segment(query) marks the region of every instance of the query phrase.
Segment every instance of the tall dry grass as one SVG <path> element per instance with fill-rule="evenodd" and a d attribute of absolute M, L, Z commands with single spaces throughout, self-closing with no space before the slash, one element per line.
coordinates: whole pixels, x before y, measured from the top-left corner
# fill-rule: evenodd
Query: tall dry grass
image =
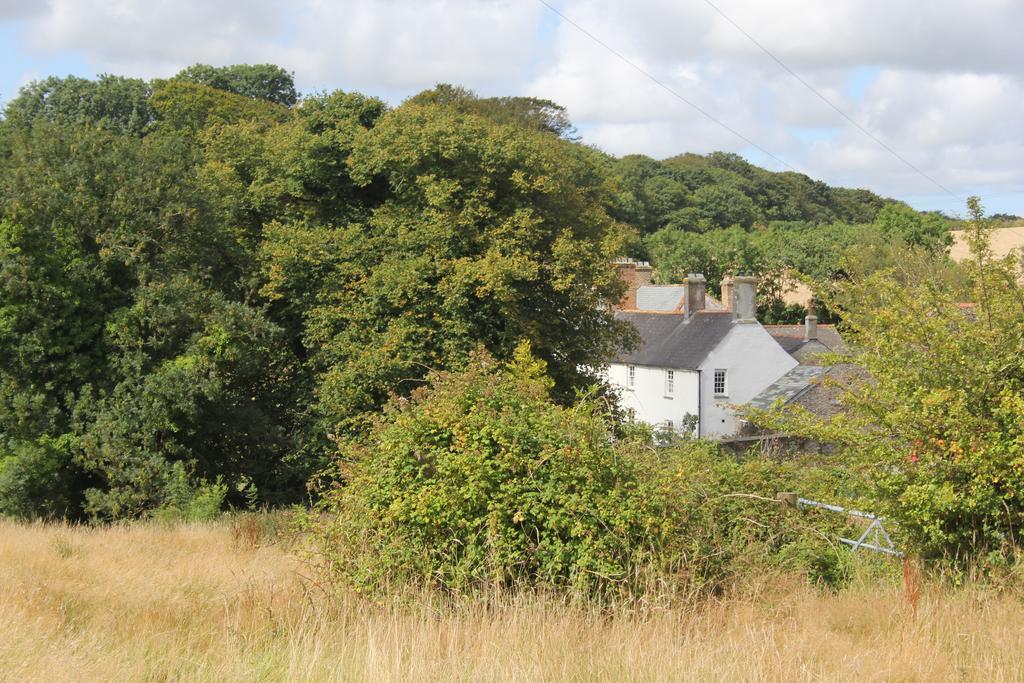
<path fill-rule="evenodd" d="M 495 607 L 437 608 L 426 601 L 414 606 L 373 605 L 348 597 L 329 601 L 304 588 L 300 567 L 281 547 L 262 545 L 252 526 L 188 525 L 175 528 L 143 525 L 93 529 L 0 522 L 0 681 L 258 680 L 479 681 L 857 680 L 861 681 L 1024 680 L 1024 605 L 1014 597 L 976 587 L 953 591 L 924 586 L 916 619 L 910 617 L 899 586 L 862 584 L 836 594 L 825 594 L 798 582 L 777 577 L 746 587 L 745 596 L 644 615 L 606 614 L 529 597 Z"/>

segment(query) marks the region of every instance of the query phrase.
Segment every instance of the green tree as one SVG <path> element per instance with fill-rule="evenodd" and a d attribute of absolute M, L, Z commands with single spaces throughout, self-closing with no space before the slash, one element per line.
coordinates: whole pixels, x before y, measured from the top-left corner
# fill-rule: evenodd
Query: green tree
<path fill-rule="evenodd" d="M 933 213 L 919 213 L 902 203 L 892 203 L 883 208 L 877 215 L 874 225 L 888 240 L 899 240 L 908 245 L 925 247 L 930 250 L 948 250 L 952 245 L 953 241 L 948 221 Z"/>
<path fill-rule="evenodd" d="M 268 250 L 276 291 L 294 291 L 299 287 L 288 278 L 323 272 L 324 288 L 315 295 L 316 306 L 307 314 L 305 342 L 322 377 L 320 396 L 322 408 L 331 421 L 349 424 L 381 406 L 390 392 L 408 393 L 430 368 L 459 367 L 481 343 L 499 358 L 508 358 L 519 339 L 528 339 L 550 365 L 564 397 L 589 380 L 592 368 L 628 335 L 606 309 L 622 288 L 608 264 L 621 249 L 626 232 L 604 210 L 609 200 L 594 153 L 546 133 L 514 125 L 503 125 L 452 107 L 409 103 L 384 115 L 373 128 L 359 131 L 348 163 L 355 181 L 365 186 L 384 182 L 388 195 L 365 222 L 337 227 L 323 237 L 329 249 L 302 257 L 307 263 L 299 268 L 272 259 L 294 253 L 282 245 Z M 277 228 L 275 235 L 302 235 L 319 241 L 311 227 Z"/>
<path fill-rule="evenodd" d="M 134 135 L 143 135 L 148 131 L 154 119 L 154 113 L 149 105 L 150 87 L 145 81 L 102 74 L 96 81 L 71 76 L 64 78 L 51 77 L 41 81 L 35 81 L 21 88 L 18 95 L 5 106 L 4 115 L 7 124 L 27 129 L 36 121 L 99 125 L 109 130 Z"/>
<path fill-rule="evenodd" d="M 740 191 L 726 186 L 705 186 L 695 191 L 692 198 L 693 204 L 699 218 L 699 225 L 702 230 L 727 227 L 737 225 L 743 228 L 749 228 L 752 224 L 756 217 L 756 208 L 750 198 Z"/>
<path fill-rule="evenodd" d="M 877 484 L 875 495 L 881 512 L 896 520 L 904 542 L 927 557 L 969 562 L 1008 556 L 1016 551 L 1017 533 L 1024 519 L 1024 398 L 1024 292 L 1020 286 L 1022 271 L 1018 258 L 992 259 L 979 201 L 970 199 L 972 263 L 967 267 L 967 287 L 951 286 L 940 279 L 924 277 L 938 258 L 920 249 L 905 251 L 895 266 L 853 279 L 834 297 L 855 352 L 848 361 L 860 369 L 860 381 L 853 381 L 841 395 L 845 411 L 824 422 L 803 411 L 758 416 L 761 423 L 840 444 Z"/>
<path fill-rule="evenodd" d="M 163 282 L 145 285 L 136 291 L 133 305 L 114 314 L 107 325 L 111 366 L 117 381 L 114 386 L 87 392 L 75 407 L 82 463 L 100 479 L 97 485 L 86 492 L 87 510 L 94 517 L 112 519 L 135 517 L 168 502 L 167 483 L 177 481 L 173 467 L 184 464 L 200 481 L 224 480 L 231 488 L 235 503 L 240 503 L 248 486 L 265 502 L 286 501 L 309 473 L 309 467 L 289 461 L 297 363 L 284 341 L 281 329 L 266 320 L 256 309 L 226 299 L 192 278 L 178 276 Z"/>
<path fill-rule="evenodd" d="M 174 130 L 181 134 L 197 135 L 200 131 L 211 126 L 247 122 L 268 126 L 288 120 L 293 115 L 287 108 L 279 104 L 263 100 L 256 100 L 200 84 L 178 79 L 154 81 L 150 104 L 155 111 L 161 128 Z"/>
<path fill-rule="evenodd" d="M 300 95 L 295 88 L 293 75 L 282 68 L 271 64 L 242 64 L 217 67 L 205 64 L 195 64 L 179 72 L 174 78 L 179 80 L 192 82 L 254 99 L 264 100 L 288 107 L 295 105 Z"/>
<path fill-rule="evenodd" d="M 576 130 L 569 119 L 565 108 L 549 100 L 531 97 L 501 97 L 481 98 L 472 91 L 464 87 L 443 83 L 437 85 L 432 89 L 421 92 L 408 100 L 409 104 L 428 105 L 437 105 L 451 107 L 466 113 L 474 113 L 488 118 L 497 123 L 519 125 L 549 133 L 570 140 L 576 140 Z"/>

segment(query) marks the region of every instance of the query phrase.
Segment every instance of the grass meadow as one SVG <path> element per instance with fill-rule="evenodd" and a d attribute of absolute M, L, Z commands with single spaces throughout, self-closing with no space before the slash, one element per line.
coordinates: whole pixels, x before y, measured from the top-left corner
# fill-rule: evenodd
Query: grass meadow
<path fill-rule="evenodd" d="M 574 606 L 535 595 L 446 608 L 429 599 L 383 605 L 343 594 L 328 598 L 284 544 L 267 537 L 258 524 L 236 522 L 167 526 L 153 523 L 98 528 L 0 522 L 0 681 L 782 681 L 865 681 L 1024 680 L 1024 603 L 1017 593 L 978 586 L 952 589 L 924 583 L 916 616 L 910 613 L 899 581 L 858 580 L 840 592 L 821 591 L 796 577 L 767 576 L 737 588 L 734 595 L 687 606 L 625 613 Z"/>

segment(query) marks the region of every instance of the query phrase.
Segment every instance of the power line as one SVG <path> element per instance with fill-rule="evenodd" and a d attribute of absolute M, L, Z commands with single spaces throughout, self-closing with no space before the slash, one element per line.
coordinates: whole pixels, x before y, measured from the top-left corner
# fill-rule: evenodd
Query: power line
<path fill-rule="evenodd" d="M 962 198 L 931 177 L 905 158 L 847 114 L 823 94 L 804 79 L 727 15 L 710 0 L 703 1 L 782 68 L 851 124 L 908 167 L 943 191 L 959 201 L 964 202 Z"/>
<path fill-rule="evenodd" d="M 723 122 L 695 103 L 680 94 L 663 82 L 610 46 L 599 38 L 565 15 L 545 0 L 537 0 L 545 7 L 586 36 L 676 98 L 689 106 L 711 121 L 790 170 L 799 173 L 797 169 L 785 161 Z"/>

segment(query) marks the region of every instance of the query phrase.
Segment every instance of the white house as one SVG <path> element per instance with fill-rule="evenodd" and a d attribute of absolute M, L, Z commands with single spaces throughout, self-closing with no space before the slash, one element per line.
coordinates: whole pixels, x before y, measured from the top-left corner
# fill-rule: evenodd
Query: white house
<path fill-rule="evenodd" d="M 731 406 L 745 404 L 798 364 L 755 318 L 756 278 L 738 276 L 729 287 L 723 287 L 726 310 L 708 310 L 704 278 L 700 274 L 687 277 L 682 306 L 670 311 L 618 310 L 616 318 L 633 323 L 642 340 L 636 350 L 621 353 L 612 359 L 607 371 L 608 381 L 620 390 L 623 405 L 634 410 L 638 420 L 677 432 L 692 427 L 696 436 L 713 438 L 733 435 L 741 426 Z"/>

